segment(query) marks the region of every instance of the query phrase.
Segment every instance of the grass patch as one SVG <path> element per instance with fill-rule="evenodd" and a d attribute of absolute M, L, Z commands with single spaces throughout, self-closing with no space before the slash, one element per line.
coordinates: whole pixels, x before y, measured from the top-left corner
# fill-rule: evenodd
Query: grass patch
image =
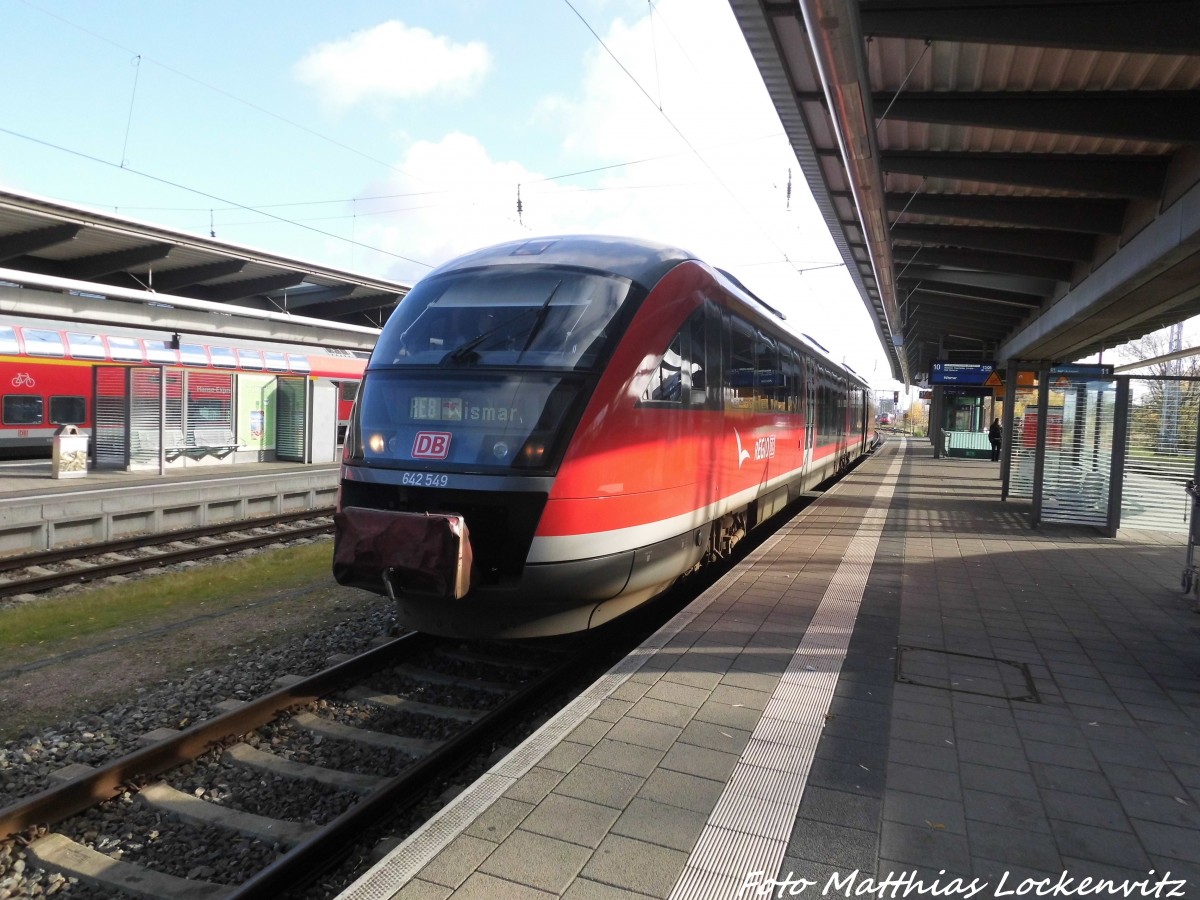
<path fill-rule="evenodd" d="M 68 595 L 43 599 L 0 611 L 0 650 L 10 657 L 19 651 L 35 649 L 42 656 L 60 644 L 78 647 L 81 639 L 128 628 L 140 629 L 195 615 L 237 607 L 251 601 L 297 587 L 332 582 L 331 567 L 332 542 L 318 542 L 294 547 L 282 548 L 218 564 L 204 564 L 191 569 L 140 577 L 125 583 L 84 589 Z"/>

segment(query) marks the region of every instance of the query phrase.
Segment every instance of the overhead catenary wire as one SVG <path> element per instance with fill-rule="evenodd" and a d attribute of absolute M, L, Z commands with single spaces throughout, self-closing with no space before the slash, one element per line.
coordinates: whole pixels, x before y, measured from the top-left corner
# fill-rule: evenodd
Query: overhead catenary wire
<path fill-rule="evenodd" d="M 739 206 L 749 219 L 786 261 L 787 254 L 771 234 L 764 229 L 752 215 L 743 207 L 740 199 L 681 129 L 663 109 L 657 104 L 643 85 L 621 61 L 603 39 L 570 0 L 562 0 L 566 5 L 582 23 L 608 55 L 648 101 L 658 109 L 659 114 L 695 157 L 733 201 Z"/>
<path fill-rule="evenodd" d="M 255 208 L 203 190 L 185 185 L 167 178 L 126 166 L 122 166 L 105 159 L 0 126 L 0 133 L 66 153 L 91 162 L 121 170 L 179 190 L 183 190 L 221 202 L 232 208 L 255 213 L 280 222 L 300 228 L 325 237 L 347 242 L 353 245 L 432 269 L 435 265 L 391 251 L 350 240 L 344 237 Z"/>

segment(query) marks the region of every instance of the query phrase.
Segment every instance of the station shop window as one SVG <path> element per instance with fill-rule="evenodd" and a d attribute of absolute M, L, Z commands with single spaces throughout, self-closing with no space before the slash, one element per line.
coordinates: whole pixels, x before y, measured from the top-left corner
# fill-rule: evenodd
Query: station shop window
<path fill-rule="evenodd" d="M 106 355 L 101 337 L 96 334 L 89 334 L 69 332 L 67 336 L 67 345 L 69 353 L 73 358 L 84 359 L 104 359 Z"/>
<path fill-rule="evenodd" d="M 31 356 L 54 357 L 61 357 L 65 355 L 64 346 L 62 336 L 59 332 L 39 329 L 24 328 L 22 331 L 25 341 L 26 352 Z"/>
<path fill-rule="evenodd" d="M 14 327 L 0 327 L 0 353 L 7 354 L 17 354 L 19 350 Z"/>
<path fill-rule="evenodd" d="M 234 425 L 232 415 L 233 375 L 229 373 L 203 372 L 190 372 L 187 381 L 187 399 L 186 416 L 189 428 L 209 428 L 218 427 L 232 429 Z"/>
<path fill-rule="evenodd" d="M 43 423 L 44 399 L 41 395 L 23 395 L 11 394 L 3 396 L 2 407 L 2 420 L 4 425 L 39 425 Z"/>
<path fill-rule="evenodd" d="M 82 396 L 51 396 L 50 401 L 50 422 L 57 425 L 70 424 L 76 425 L 84 423 L 87 419 L 87 399 Z"/>

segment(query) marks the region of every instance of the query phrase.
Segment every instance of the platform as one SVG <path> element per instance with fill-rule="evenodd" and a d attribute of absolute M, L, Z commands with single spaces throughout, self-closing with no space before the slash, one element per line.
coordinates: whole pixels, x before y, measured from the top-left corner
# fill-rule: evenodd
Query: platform
<path fill-rule="evenodd" d="M 160 475 L 157 471 L 93 470 L 83 477 L 53 479 L 51 464 L 48 460 L 0 461 L 0 554 L 24 553 L 70 545 L 200 526 L 279 513 L 334 506 L 338 485 L 338 465 L 308 465 L 286 462 L 252 463 L 180 469 Z"/>
<path fill-rule="evenodd" d="M 815 502 L 343 893 L 342 898 L 735 898 L 800 896 L 951 897 L 1032 896 L 1041 878 L 1041 896 L 1200 896 L 1200 617 L 1178 588 L 1185 554 L 1182 536 L 1126 531 L 1113 540 L 1086 528 L 1030 528 L 1027 503 L 999 500 L 998 464 L 980 460 L 934 460 L 928 443 L 893 439 L 842 483 Z"/>

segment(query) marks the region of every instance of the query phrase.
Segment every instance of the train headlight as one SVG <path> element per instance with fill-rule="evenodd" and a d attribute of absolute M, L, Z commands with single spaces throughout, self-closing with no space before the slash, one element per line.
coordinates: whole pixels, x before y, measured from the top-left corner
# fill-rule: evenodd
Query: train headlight
<path fill-rule="evenodd" d="M 492 452 L 496 459 L 503 460 L 507 458 L 510 452 L 509 446 L 504 441 L 498 441 L 493 445 Z"/>
<path fill-rule="evenodd" d="M 522 448 L 520 456 L 520 464 L 524 466 L 529 466 L 534 467 L 542 465 L 546 452 L 545 444 L 540 441 L 534 440 L 529 440 Z"/>
<path fill-rule="evenodd" d="M 370 450 L 374 453 L 379 454 L 384 452 L 387 443 L 385 438 L 382 434 L 374 433 L 370 435 L 367 443 Z"/>

